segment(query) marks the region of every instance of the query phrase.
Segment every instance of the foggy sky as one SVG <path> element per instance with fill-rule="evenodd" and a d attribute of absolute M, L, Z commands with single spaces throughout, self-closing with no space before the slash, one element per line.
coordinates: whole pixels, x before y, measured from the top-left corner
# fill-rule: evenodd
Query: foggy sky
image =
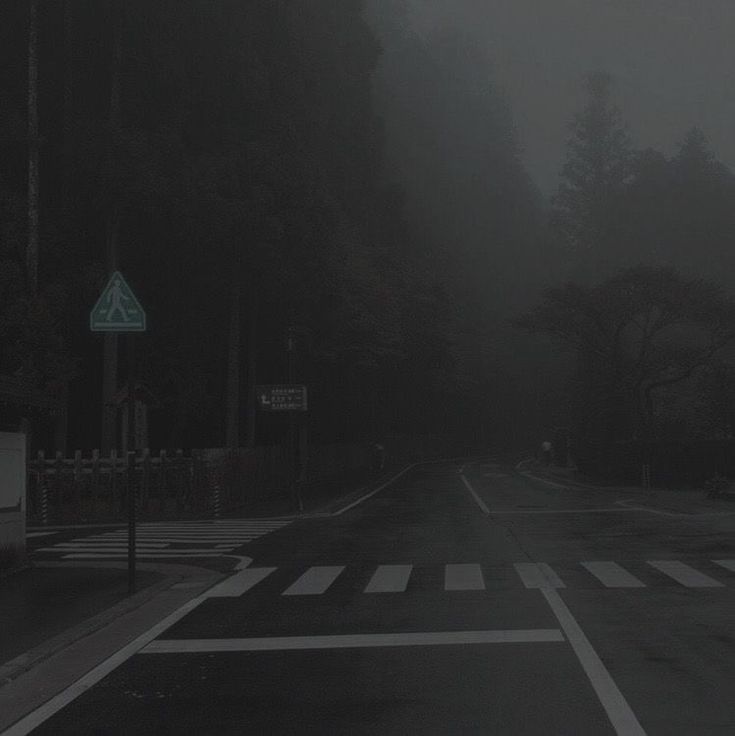
<path fill-rule="evenodd" d="M 584 102 L 580 87 L 580 78 L 590 70 L 604 68 L 616 78 L 616 101 L 622 109 L 636 147 L 653 147 L 670 156 L 688 127 L 696 124 L 703 129 L 719 159 L 735 171 L 735 0 L 413 0 L 416 29 L 424 34 L 437 24 L 454 24 L 474 34 L 487 45 L 494 62 L 494 79 L 506 91 L 525 152 L 525 164 L 544 194 L 551 194 L 556 188 L 568 133 L 566 125 Z"/>

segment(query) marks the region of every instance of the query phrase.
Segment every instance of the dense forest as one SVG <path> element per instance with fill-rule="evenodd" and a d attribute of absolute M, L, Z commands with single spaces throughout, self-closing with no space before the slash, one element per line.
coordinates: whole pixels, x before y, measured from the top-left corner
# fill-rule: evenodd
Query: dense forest
<path fill-rule="evenodd" d="M 615 98 L 615 80 L 603 71 L 579 70 L 587 101 L 570 125 L 567 157 L 556 196 L 546 202 L 523 166 L 523 146 L 487 51 L 475 38 L 448 26 L 424 38 L 410 27 L 410 4 L 396 0 L 204 2 L 200 0 L 5 0 L 0 22 L 0 374 L 22 376 L 69 406 L 67 446 L 89 448 L 113 444 L 109 404 L 126 378 L 126 343 L 90 333 L 88 314 L 113 268 L 122 271 L 147 310 L 149 330 L 138 339 L 139 374 L 152 397 L 150 447 L 210 447 L 281 441 L 283 426 L 260 415 L 254 431 L 254 384 L 292 381 L 308 385 L 310 436 L 323 443 L 428 432 L 517 449 L 559 429 L 599 442 L 650 434 L 732 435 L 734 385 L 727 353 L 732 336 L 734 176 L 718 161 L 701 129 L 682 131 L 680 150 L 672 157 L 635 147 Z M 52 421 L 36 418 L 35 445 L 52 450 Z"/>

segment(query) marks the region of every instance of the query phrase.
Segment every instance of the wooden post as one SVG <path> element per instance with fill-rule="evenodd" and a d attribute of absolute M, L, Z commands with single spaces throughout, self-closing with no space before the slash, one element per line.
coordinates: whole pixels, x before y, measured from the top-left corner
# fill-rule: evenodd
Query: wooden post
<path fill-rule="evenodd" d="M 90 515 L 94 516 L 96 512 L 99 480 L 100 461 L 99 457 L 100 453 L 99 449 L 93 449 L 92 454 L 92 460 L 90 492 Z"/>
<path fill-rule="evenodd" d="M 148 513 L 150 486 L 151 470 L 151 464 L 150 449 L 146 447 L 143 451 L 142 464 L 142 478 L 141 501 L 141 513 Z"/>
<path fill-rule="evenodd" d="M 55 481 L 59 520 L 63 519 L 64 509 L 63 477 L 63 454 L 58 450 L 56 453 L 54 466 L 55 472 Z"/>
<path fill-rule="evenodd" d="M 110 451 L 110 458 L 109 462 L 110 472 L 109 497 L 108 501 L 110 514 L 111 517 L 116 517 L 120 509 L 120 505 L 118 501 L 117 476 L 117 450 L 113 447 Z"/>
<path fill-rule="evenodd" d="M 74 457 L 74 469 L 73 473 L 74 491 L 74 496 L 77 516 L 82 516 L 82 455 L 81 450 L 75 450 Z"/>
<path fill-rule="evenodd" d="M 37 494 L 40 504 L 40 520 L 43 525 L 48 525 L 48 500 L 47 477 L 46 469 L 45 454 L 43 450 L 39 450 L 37 458 Z"/>
<path fill-rule="evenodd" d="M 160 512 L 164 514 L 166 507 L 167 479 L 166 477 L 167 469 L 167 455 L 166 450 L 160 450 L 160 476 L 159 480 L 160 496 Z"/>

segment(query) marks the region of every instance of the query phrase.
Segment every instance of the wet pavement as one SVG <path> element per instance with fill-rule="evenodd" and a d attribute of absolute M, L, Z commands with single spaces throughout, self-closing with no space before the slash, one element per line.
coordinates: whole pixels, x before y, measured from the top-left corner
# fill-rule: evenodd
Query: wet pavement
<path fill-rule="evenodd" d="M 66 734 L 334 734 L 627 734 L 703 735 L 735 733 L 735 704 L 724 695 L 735 681 L 735 630 L 731 614 L 735 601 L 735 519 L 728 504 L 694 514 L 637 503 L 640 494 L 619 490 L 572 487 L 553 480 L 521 474 L 511 464 L 489 458 L 482 462 L 423 465 L 405 472 L 380 491 L 329 516 L 301 519 L 251 540 L 236 550 L 249 558 L 229 578 L 205 590 L 83 678 L 45 709 L 34 712 L 7 733 Z"/>

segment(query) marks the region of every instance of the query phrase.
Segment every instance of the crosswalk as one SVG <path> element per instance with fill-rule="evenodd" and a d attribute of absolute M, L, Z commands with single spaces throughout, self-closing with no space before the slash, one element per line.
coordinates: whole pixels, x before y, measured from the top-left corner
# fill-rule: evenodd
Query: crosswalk
<path fill-rule="evenodd" d="M 219 557 L 261 537 L 291 523 L 290 519 L 262 519 L 240 520 L 228 520 L 185 522 L 160 522 L 138 523 L 136 530 L 136 557 L 151 559 L 161 559 L 182 557 L 197 558 Z M 118 529 L 72 539 L 36 549 L 35 553 L 52 554 L 66 560 L 84 560 L 123 559 L 127 557 L 127 528 Z"/>
<path fill-rule="evenodd" d="M 212 595 L 223 597 L 236 597 L 265 581 L 270 593 L 283 596 L 320 596 L 337 589 L 370 595 L 432 590 L 436 592 L 481 591 L 497 589 L 499 581 L 503 587 L 533 588 L 591 588 L 630 589 L 669 586 L 689 588 L 712 588 L 735 587 L 735 560 L 716 560 L 700 561 L 699 566 L 706 566 L 706 573 L 690 564 L 674 560 L 647 560 L 640 563 L 642 569 L 634 575 L 621 564 L 613 561 L 584 561 L 565 565 L 561 571 L 546 563 L 524 562 L 502 567 L 468 563 L 437 566 L 416 566 L 409 564 L 390 564 L 374 566 L 318 565 L 302 569 L 270 567 L 252 567 L 241 571 L 220 585 L 222 592 Z"/>

